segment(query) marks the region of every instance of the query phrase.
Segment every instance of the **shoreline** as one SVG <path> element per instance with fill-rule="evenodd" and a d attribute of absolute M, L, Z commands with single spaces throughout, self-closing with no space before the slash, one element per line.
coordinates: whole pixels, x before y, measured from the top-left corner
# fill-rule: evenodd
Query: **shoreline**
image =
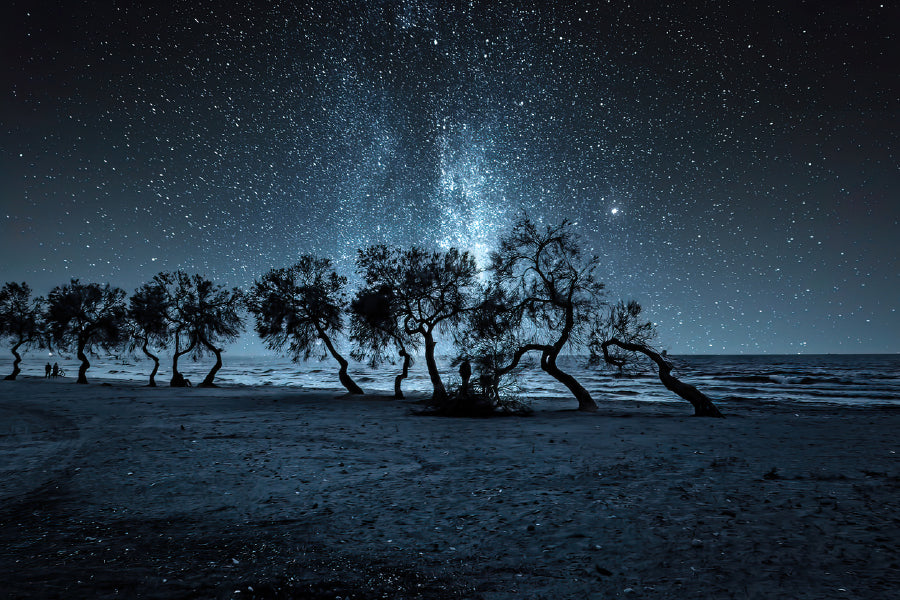
<path fill-rule="evenodd" d="M 306 386 L 298 384 L 287 385 L 269 382 L 256 384 L 236 382 L 217 383 L 212 389 L 195 386 L 184 388 L 169 387 L 168 378 L 157 377 L 157 387 L 149 387 L 146 381 L 99 376 L 88 373 L 88 384 L 79 384 L 75 382 L 77 375 L 68 375 L 55 379 L 47 379 L 42 376 L 20 374 L 12 384 L 25 382 L 29 384 L 72 385 L 78 388 L 107 387 L 120 387 L 124 389 L 169 390 L 175 393 L 181 391 L 186 394 L 209 391 L 237 394 L 288 395 L 330 394 L 338 398 L 376 399 L 396 402 L 423 401 L 431 396 L 426 392 L 404 389 L 405 399 L 395 400 L 391 389 L 364 389 L 365 393 L 357 396 L 350 394 L 336 382 L 333 386 Z M 876 399 L 856 403 L 834 400 L 824 397 L 807 400 L 749 398 L 736 396 L 724 397 L 711 396 L 712 400 L 725 412 L 730 410 L 734 414 L 756 410 L 770 410 L 776 413 L 799 410 L 856 411 L 869 409 L 900 412 L 900 404 Z M 665 399 L 658 397 L 649 398 L 638 395 L 612 393 L 596 390 L 590 390 L 602 414 L 606 410 L 616 411 L 644 407 L 676 408 L 671 414 L 676 415 L 682 413 L 676 407 L 684 408 L 684 416 L 692 416 L 691 404 L 654 382 L 653 387 L 658 389 Z M 522 396 L 537 413 L 577 411 L 577 401 L 570 395 L 563 393 L 528 397 L 526 392 Z"/>
<path fill-rule="evenodd" d="M 822 357 L 823 362 L 798 362 L 789 356 L 764 363 L 755 363 L 739 356 L 709 361 L 701 357 L 677 366 L 676 375 L 684 382 L 695 386 L 718 404 L 725 402 L 739 404 L 764 403 L 773 400 L 779 403 L 801 402 L 813 405 L 849 405 L 900 406 L 900 380 L 895 377 L 900 364 L 890 356 L 843 355 L 839 360 Z M 243 360 L 239 357 L 230 357 L 216 377 L 216 383 L 225 387 L 273 388 L 330 390 L 341 389 L 334 361 L 297 363 L 283 357 L 270 357 L 264 360 Z M 666 389 L 650 371 L 627 378 L 569 357 L 569 363 L 564 367 L 601 403 L 619 400 L 646 402 L 683 403 L 682 399 Z M 563 385 L 539 369 L 527 368 L 507 382 L 515 396 L 522 397 L 524 390 L 537 408 L 569 403 L 570 392 Z M 90 382 L 133 383 L 142 385 L 147 381 L 150 365 L 145 361 L 127 362 L 97 360 L 87 374 Z M 392 394 L 396 364 L 376 368 L 360 363 L 351 368 L 351 374 L 366 393 L 373 395 Z M 425 370 L 413 368 L 403 387 L 408 394 L 430 394 L 431 384 Z M 196 384 L 208 374 L 205 364 L 189 362 L 182 367 L 185 376 Z M 456 370 L 448 367 L 443 373 L 446 386 L 458 381 Z M 167 386 L 170 375 L 164 366 L 157 379 L 161 387 Z M 77 374 L 77 367 L 63 363 L 71 377 Z M 43 375 L 26 369 L 27 375 L 41 379 Z"/>
<path fill-rule="evenodd" d="M 415 397 L 399 401 L 380 395 L 348 396 L 336 391 L 260 386 L 179 389 L 95 378 L 87 385 L 29 378 L 0 384 L 0 567 L 11 597 L 381 598 L 510 598 L 621 597 L 664 598 L 885 598 L 900 588 L 900 468 L 896 438 L 900 417 L 896 407 L 720 402 L 727 419 L 692 418 L 689 403 L 599 399 L 599 413 L 577 413 L 574 400 L 558 410 L 536 410 L 532 416 L 491 419 L 415 416 Z"/>

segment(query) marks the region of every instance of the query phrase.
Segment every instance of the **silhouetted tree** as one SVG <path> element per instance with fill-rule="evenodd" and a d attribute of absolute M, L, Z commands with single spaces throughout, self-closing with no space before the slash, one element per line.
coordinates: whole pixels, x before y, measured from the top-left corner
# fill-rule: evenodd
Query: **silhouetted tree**
<path fill-rule="evenodd" d="M 27 283 L 7 282 L 0 290 L 0 338 L 8 340 L 12 343 L 11 352 L 14 356 L 13 369 L 12 373 L 6 376 L 4 380 L 15 380 L 21 370 L 19 366 L 22 359 L 18 352 L 20 348 L 41 343 L 43 332 L 42 319 L 43 301 L 41 297 L 32 298 L 30 288 Z"/>
<path fill-rule="evenodd" d="M 651 322 L 642 320 L 642 308 L 636 301 L 620 302 L 611 307 L 606 319 L 595 323 L 590 333 L 589 347 L 592 361 L 598 363 L 601 356 L 605 363 L 618 369 L 620 373 L 627 369 L 636 368 L 636 356 L 642 355 L 650 359 L 657 366 L 659 379 L 665 387 L 693 405 L 695 416 L 724 417 L 712 400 L 692 385 L 684 383 L 672 375 L 673 364 L 653 348 L 652 343 L 655 337 L 655 329 Z"/>
<path fill-rule="evenodd" d="M 464 312 L 471 308 L 472 296 L 477 284 L 477 268 L 474 260 L 468 253 L 452 248 L 445 252 L 429 252 L 421 248 L 403 249 L 380 246 L 374 246 L 358 252 L 357 267 L 365 282 L 362 295 L 390 289 L 388 311 L 396 329 L 407 336 L 418 336 L 423 344 L 426 364 L 433 389 L 433 400 L 438 403 L 446 402 L 448 395 L 435 360 L 436 332 L 445 331 L 458 324 Z"/>
<path fill-rule="evenodd" d="M 476 387 L 480 401 L 496 406 L 500 403 L 501 379 L 509 373 L 522 367 L 520 360 L 527 350 L 520 350 L 524 345 L 521 329 L 522 305 L 497 285 L 491 284 L 482 287 L 480 298 L 471 311 L 467 311 L 463 325 L 455 331 L 454 342 L 459 351 L 455 363 L 469 360 L 474 367 Z"/>
<path fill-rule="evenodd" d="M 595 274 L 598 259 L 584 254 L 570 222 L 564 220 L 560 225 L 540 227 L 523 214 L 515 223 L 511 231 L 500 240 L 499 249 L 492 254 L 490 270 L 493 283 L 511 299 L 510 314 L 517 318 L 523 342 L 513 354 L 513 361 L 500 371 L 514 368 L 525 353 L 535 351 L 540 353 L 540 365 L 543 370 L 566 386 L 576 398 L 582 411 L 595 411 L 597 406 L 590 394 L 573 376 L 559 368 L 556 360 L 565 348 L 575 348 L 584 343 L 585 327 L 600 313 L 604 287 Z"/>
<path fill-rule="evenodd" d="M 194 337 L 189 338 L 186 334 L 188 327 L 186 319 L 182 316 L 185 311 L 179 310 L 192 300 L 186 296 L 192 286 L 190 278 L 185 272 L 179 270 L 175 272 L 161 272 L 154 277 L 151 283 L 165 294 L 164 302 L 166 309 L 165 317 L 169 327 L 170 339 L 174 340 L 174 350 L 172 360 L 172 375 L 170 381 L 170 387 L 185 387 L 190 385 L 188 381 L 178 369 L 179 360 L 183 356 L 193 352 L 198 340 Z"/>
<path fill-rule="evenodd" d="M 102 285 L 94 283 L 83 284 L 77 279 L 72 279 L 70 283 L 53 288 L 48 296 L 45 319 L 51 339 L 58 347 L 68 349 L 74 346 L 78 358 L 81 362 L 77 383 L 87 384 L 86 373 L 90 365 L 86 354 L 94 352 L 94 348 L 101 348 L 108 351 L 120 346 L 123 341 L 126 318 L 125 291 L 107 284 Z"/>
<path fill-rule="evenodd" d="M 615 339 L 623 342 L 651 347 L 656 339 L 656 330 L 652 322 L 643 319 L 641 305 L 633 300 L 626 302 L 620 300 L 614 305 L 609 306 L 606 314 L 594 321 L 591 325 L 588 337 L 588 346 L 592 364 L 598 364 L 601 358 L 606 366 L 615 367 L 618 375 L 626 375 L 634 371 L 643 370 L 647 364 L 641 355 L 623 349 L 616 345 L 607 347 L 606 355 L 610 360 L 605 359 L 600 345 L 606 340 Z"/>
<path fill-rule="evenodd" d="M 181 270 L 173 273 L 161 273 L 154 277 L 154 283 L 160 285 L 165 291 L 168 306 L 167 317 L 171 325 L 175 342 L 175 352 L 173 356 L 173 374 L 170 386 L 181 387 L 189 384 L 177 369 L 178 358 L 185 354 L 191 354 L 198 358 L 208 351 L 216 357 L 216 362 L 201 383 L 199 387 L 214 387 L 214 377 L 222 365 L 222 349 L 217 345 L 235 340 L 239 335 L 243 325 L 240 309 L 243 303 L 243 294 L 239 288 L 228 289 L 199 275 L 190 276 Z"/>
<path fill-rule="evenodd" d="M 530 414 L 531 408 L 518 399 L 518 388 L 515 375 L 526 366 L 520 360 L 527 350 L 520 351 L 521 341 L 516 312 L 518 307 L 510 302 L 510 297 L 496 285 L 479 285 L 480 290 L 473 298 L 473 305 L 464 311 L 461 323 L 453 329 L 453 338 L 457 353 L 450 365 L 459 368 L 460 385 L 447 401 L 437 406 L 435 413 L 450 416 L 486 416 L 496 414 L 500 411 L 507 414 Z M 504 379 L 510 373 L 515 376 Z"/>
<path fill-rule="evenodd" d="M 307 360 L 315 351 L 320 350 L 323 359 L 329 354 L 339 363 L 339 379 L 350 394 L 363 394 L 363 390 L 356 384 L 347 372 L 349 362 L 337 351 L 332 338 L 341 333 L 343 326 L 343 311 L 347 306 L 346 293 L 347 278 L 334 272 L 330 259 L 304 255 L 291 267 L 271 270 L 254 283 L 248 302 L 249 311 L 254 315 L 256 331 L 270 349 L 282 351 L 286 346 L 293 360 Z"/>
<path fill-rule="evenodd" d="M 156 387 L 155 377 L 159 369 L 159 357 L 149 351 L 150 344 L 159 347 L 165 347 L 172 336 L 172 324 L 168 318 L 169 304 L 168 295 L 165 288 L 154 281 L 143 285 L 135 290 L 129 301 L 128 318 L 130 329 L 129 349 L 133 351 L 139 347 L 143 353 L 153 361 L 154 365 L 149 378 L 148 387 Z"/>
<path fill-rule="evenodd" d="M 389 286 L 378 289 L 368 289 L 359 290 L 350 305 L 350 339 L 355 343 L 351 355 L 356 360 L 368 362 L 371 367 L 375 368 L 388 359 L 391 351 L 397 352 L 402 362 L 401 373 L 394 378 L 394 399 L 403 399 L 402 383 L 408 376 L 409 369 L 413 362 L 410 352 L 419 348 L 418 339 L 407 333 L 398 321 L 398 305 L 393 291 Z"/>

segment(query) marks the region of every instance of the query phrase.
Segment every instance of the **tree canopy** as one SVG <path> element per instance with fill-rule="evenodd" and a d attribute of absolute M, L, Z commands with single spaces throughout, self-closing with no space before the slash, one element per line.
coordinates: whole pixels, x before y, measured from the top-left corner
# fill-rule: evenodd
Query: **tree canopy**
<path fill-rule="evenodd" d="M 77 356 L 81 362 L 77 383 L 87 384 L 86 372 L 91 365 L 86 355 L 93 353 L 97 349 L 110 350 L 119 346 L 124 340 L 126 319 L 125 290 L 107 284 L 83 283 L 73 278 L 70 283 L 53 288 L 49 294 L 44 318 L 52 341 L 57 347 L 67 350 L 74 348 Z"/>
<path fill-rule="evenodd" d="M 243 327 L 243 318 L 240 311 L 243 304 L 243 292 L 237 288 L 229 288 L 213 282 L 198 274 L 191 276 L 181 270 L 173 272 L 158 273 L 152 282 L 164 291 L 167 309 L 166 318 L 170 324 L 175 343 L 175 352 L 173 356 L 173 373 L 171 385 L 176 387 L 187 385 L 187 380 L 178 372 L 177 365 L 180 356 L 188 353 L 201 358 L 207 351 L 216 357 L 216 362 L 200 385 L 206 387 L 213 387 L 215 375 L 222 366 L 222 349 L 219 345 L 236 340 Z"/>
<path fill-rule="evenodd" d="M 129 300 L 128 316 L 129 332 L 128 348 L 132 351 L 140 347 L 143 353 L 155 363 L 149 378 L 149 387 L 156 387 L 155 377 L 159 369 L 159 358 L 150 351 L 150 345 L 163 348 L 167 346 L 173 334 L 172 324 L 168 317 L 170 306 L 166 289 L 155 281 L 143 284 L 134 292 Z"/>
<path fill-rule="evenodd" d="M 343 331 L 343 313 L 348 303 L 346 294 L 347 278 L 335 273 L 330 259 L 304 255 L 291 267 L 272 269 L 254 283 L 248 301 L 248 306 L 255 319 L 255 329 L 268 348 L 278 351 L 286 350 L 294 360 L 307 360 L 316 352 L 324 358 L 330 354 L 339 364 L 339 379 L 350 394 L 363 394 L 362 390 L 347 373 L 349 362 L 337 351 L 332 338 Z"/>
<path fill-rule="evenodd" d="M 571 375 L 558 367 L 557 360 L 564 349 L 575 349 L 586 343 L 586 329 L 593 320 L 599 318 L 603 310 L 604 284 L 599 281 L 596 273 L 598 264 L 596 257 L 585 255 L 570 222 L 541 227 L 524 214 L 515 223 L 510 232 L 501 238 L 498 250 L 492 254 L 490 272 L 492 284 L 503 294 L 504 304 L 498 307 L 509 320 L 509 326 L 518 330 L 519 346 L 513 354 L 513 362 L 507 368 L 514 366 L 525 352 L 540 352 L 540 365 L 542 369 L 569 389 L 578 401 L 580 411 L 594 411 L 597 406 L 590 393 Z"/>
<path fill-rule="evenodd" d="M 19 348 L 42 343 L 44 329 L 42 320 L 43 298 L 39 297 L 32 297 L 30 288 L 27 283 L 7 282 L 0 290 L 0 338 L 5 339 L 11 342 L 11 352 L 14 357 L 13 372 L 5 377 L 6 380 L 15 380 L 21 370 L 19 366 L 22 359 L 18 352 Z"/>
<path fill-rule="evenodd" d="M 474 294 L 477 290 L 477 267 L 473 257 L 467 252 L 452 248 L 446 251 L 430 251 L 417 247 L 405 249 L 381 245 L 359 250 L 357 257 L 357 269 L 365 281 L 359 297 L 379 297 L 384 304 L 379 308 L 379 319 L 385 324 L 384 329 L 404 337 L 419 338 L 424 348 L 424 356 L 433 390 L 433 400 L 443 402 L 448 395 L 435 359 L 436 332 L 448 331 L 461 322 L 464 313 L 472 308 Z"/>

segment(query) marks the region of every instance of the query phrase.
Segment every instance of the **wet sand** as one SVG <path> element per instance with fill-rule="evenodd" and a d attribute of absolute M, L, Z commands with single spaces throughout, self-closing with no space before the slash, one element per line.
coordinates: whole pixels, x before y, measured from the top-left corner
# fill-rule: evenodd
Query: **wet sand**
<path fill-rule="evenodd" d="M 21 598 L 554 598 L 888 598 L 900 594 L 900 409 L 721 403 L 726 420 L 692 418 L 689 405 L 599 400 L 599 413 L 539 409 L 532 416 L 477 419 L 416 416 L 417 403 L 376 396 L 349 397 L 334 391 L 261 387 L 205 389 L 146 388 L 137 383 L 77 386 L 69 379 L 0 381 L 0 580 L 7 583 L 0 597 Z"/>

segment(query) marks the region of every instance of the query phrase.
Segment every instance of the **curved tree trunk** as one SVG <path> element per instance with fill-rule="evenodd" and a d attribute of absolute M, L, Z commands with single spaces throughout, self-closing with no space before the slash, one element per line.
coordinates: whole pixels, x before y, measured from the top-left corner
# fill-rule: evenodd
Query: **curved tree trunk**
<path fill-rule="evenodd" d="M 77 357 L 81 362 L 79 369 L 78 377 L 76 383 L 81 384 L 87 384 L 86 372 L 90 366 L 90 364 L 84 351 L 86 343 L 79 339 L 77 353 Z"/>
<path fill-rule="evenodd" d="M 3 380 L 15 380 L 18 375 L 21 371 L 19 365 L 22 359 L 18 352 L 18 348 L 25 342 L 20 341 L 12 347 L 11 351 L 14 356 L 13 370 L 11 374 L 7 375 Z"/>
<path fill-rule="evenodd" d="M 435 358 L 435 349 L 436 343 L 430 330 L 422 333 L 425 340 L 425 356 L 426 364 L 431 382 L 433 386 L 433 393 L 432 400 L 441 404 L 449 398 L 445 387 L 441 379 Z"/>
<path fill-rule="evenodd" d="M 556 364 L 556 354 L 546 350 L 542 353 L 541 362 L 541 368 L 555 379 L 565 385 L 575 397 L 579 405 L 578 410 L 586 412 L 594 412 L 598 410 L 597 404 L 593 399 L 588 391 L 578 382 L 576 378 L 560 369 Z"/>
<path fill-rule="evenodd" d="M 188 387 L 190 384 L 178 370 L 178 361 L 180 357 L 192 351 L 196 344 L 196 340 L 192 341 L 188 348 L 183 351 L 178 351 L 178 338 L 176 333 L 176 350 L 173 356 L 173 373 L 170 382 L 170 387 Z"/>
<path fill-rule="evenodd" d="M 216 362 L 210 371 L 198 387 L 216 387 L 213 381 L 217 372 L 222 366 L 222 359 L 221 357 L 222 349 L 214 347 L 212 344 L 205 340 L 202 340 L 203 345 L 207 347 L 210 351 L 214 353 L 216 357 Z"/>
<path fill-rule="evenodd" d="M 400 374 L 395 377 L 394 388 L 394 399 L 403 399 L 404 397 L 401 387 L 402 381 L 408 377 L 409 368 L 411 364 L 411 357 L 406 353 L 405 349 L 400 349 L 400 356 L 403 357 L 403 365 L 401 374 Z"/>
<path fill-rule="evenodd" d="M 155 377 L 159 369 L 159 361 L 158 357 L 148 351 L 148 343 L 145 339 L 142 346 L 142 350 L 145 355 L 152 359 L 154 363 L 154 367 L 149 377 L 148 387 L 156 387 Z"/>
<path fill-rule="evenodd" d="M 642 353 L 656 363 L 658 367 L 659 377 L 665 387 L 690 403 L 694 408 L 694 416 L 702 416 L 724 418 L 722 414 L 715 405 L 712 400 L 693 386 L 682 382 L 678 379 L 671 375 L 672 365 L 656 352 L 644 345 L 624 342 L 614 338 L 603 342 L 601 346 L 606 362 L 613 365 L 618 364 L 608 355 L 608 346 L 613 345 L 629 351 Z"/>
<path fill-rule="evenodd" d="M 496 369 L 496 376 L 498 380 L 503 376 L 507 374 L 516 368 L 525 354 L 532 351 L 543 351 L 548 347 L 538 344 L 528 344 L 518 348 L 515 352 L 509 365 Z"/>
<path fill-rule="evenodd" d="M 325 344 L 327 349 L 340 365 L 339 374 L 339 379 L 342 385 L 347 389 L 348 393 L 353 394 L 363 395 L 364 391 L 360 388 L 350 376 L 347 371 L 349 365 L 348 361 L 339 354 L 334 347 L 328 335 L 321 329 L 317 327 L 318 334 Z"/>

